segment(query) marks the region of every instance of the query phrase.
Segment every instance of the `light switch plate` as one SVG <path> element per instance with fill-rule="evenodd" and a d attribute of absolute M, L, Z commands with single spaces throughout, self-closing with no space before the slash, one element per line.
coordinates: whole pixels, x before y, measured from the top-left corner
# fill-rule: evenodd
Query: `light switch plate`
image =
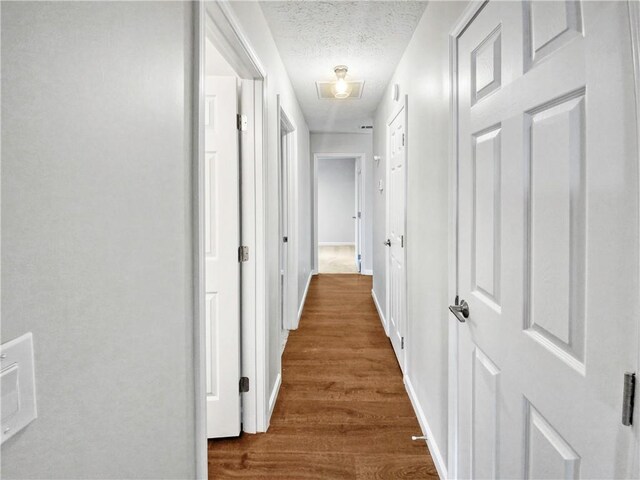
<path fill-rule="evenodd" d="M 33 342 L 33 337 L 30 332 L 0 346 L 1 415 L 0 428 L 3 442 L 9 439 L 16 433 L 24 428 L 37 417 L 35 381 Z"/>

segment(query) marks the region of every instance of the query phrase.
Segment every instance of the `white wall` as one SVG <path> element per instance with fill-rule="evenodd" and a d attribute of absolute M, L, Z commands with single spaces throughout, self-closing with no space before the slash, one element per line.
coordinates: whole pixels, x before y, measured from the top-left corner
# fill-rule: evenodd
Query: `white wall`
<path fill-rule="evenodd" d="M 2 80 L 2 342 L 6 342 L 30 330 L 34 334 L 38 419 L 2 445 L 2 478 L 137 478 L 195 478 L 193 336 L 191 138 L 192 5 L 179 2 L 2 2 Z"/>
<path fill-rule="evenodd" d="M 407 302 L 408 329 L 407 334 L 407 377 L 415 393 L 414 399 L 422 411 L 432 433 L 431 451 L 440 468 L 446 468 L 447 452 L 448 349 L 447 310 L 450 300 L 448 296 L 448 248 L 453 239 L 448 238 L 449 193 L 448 184 L 450 118 L 448 33 L 467 5 L 465 2 L 430 2 L 396 70 L 375 116 L 374 153 L 383 157 L 374 174 L 374 184 L 385 177 L 387 151 L 385 142 L 387 121 L 397 103 L 392 101 L 390 89 L 393 84 L 399 84 L 401 97 L 408 95 L 407 149 L 408 153 L 407 260 L 408 295 Z M 385 248 L 382 243 L 385 238 L 385 192 L 381 193 L 374 191 L 374 291 L 385 312 Z"/>
<path fill-rule="evenodd" d="M 356 205 L 355 164 L 355 158 L 325 158 L 318 161 L 317 171 L 318 193 L 318 243 L 332 243 L 355 244 L 355 222 L 354 218 Z"/>
<path fill-rule="evenodd" d="M 278 252 L 280 238 L 278 230 L 278 126 L 277 95 L 286 114 L 295 127 L 295 159 L 290 167 L 294 191 L 289 201 L 297 207 L 297 217 L 292 219 L 296 229 L 289 232 L 289 246 L 294 252 L 295 260 L 291 266 L 292 289 L 287 313 L 292 318 L 297 318 L 298 311 L 311 270 L 311 193 L 307 186 L 311 183 L 309 153 L 309 131 L 269 28 L 258 2 L 229 2 L 231 7 L 245 37 L 259 59 L 267 75 L 267 111 L 268 117 L 266 135 L 268 154 L 266 161 L 267 189 L 265 194 L 266 226 L 267 293 L 268 343 L 268 395 L 274 398 L 281 373 L 281 338 L 278 289 L 279 279 Z"/>
<path fill-rule="evenodd" d="M 365 133 L 311 133 L 311 152 L 313 160 L 313 154 L 328 153 L 365 154 L 362 171 L 364 188 L 362 201 L 364 207 L 362 211 L 362 233 L 364 241 L 362 247 L 362 267 L 363 273 L 370 273 L 372 268 L 372 247 L 373 181 L 372 177 L 373 169 L 373 136 L 369 132 Z M 311 254 L 315 256 L 315 251 Z"/>

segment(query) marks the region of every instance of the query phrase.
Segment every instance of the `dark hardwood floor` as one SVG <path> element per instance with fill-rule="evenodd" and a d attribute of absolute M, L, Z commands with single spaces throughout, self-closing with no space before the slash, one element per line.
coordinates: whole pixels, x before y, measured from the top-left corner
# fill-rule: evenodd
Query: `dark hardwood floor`
<path fill-rule="evenodd" d="M 239 438 L 209 441 L 209 479 L 239 478 L 304 479 L 438 479 L 437 472 L 424 442 L 412 442 L 411 435 L 420 435 L 420 429 L 402 381 L 402 376 L 389 341 L 384 332 L 371 296 L 371 277 L 355 275 L 321 275 L 313 278 L 299 329 L 291 332 L 283 357 L 283 381 L 268 432 L 254 435 L 244 434 Z"/>

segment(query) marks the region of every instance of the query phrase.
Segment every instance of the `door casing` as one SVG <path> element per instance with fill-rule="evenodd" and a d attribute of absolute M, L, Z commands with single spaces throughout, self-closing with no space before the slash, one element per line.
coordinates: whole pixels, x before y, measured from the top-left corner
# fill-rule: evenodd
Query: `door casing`
<path fill-rule="evenodd" d="M 317 172 L 318 166 L 318 162 L 324 159 L 339 158 L 355 158 L 356 170 L 360 169 L 361 173 L 356 175 L 355 191 L 356 199 L 356 211 L 359 205 L 361 216 L 357 221 L 357 226 L 358 232 L 356 236 L 356 256 L 360 255 L 361 275 L 362 273 L 362 253 L 364 240 L 363 229 L 364 219 L 368 218 L 368 214 L 365 210 L 366 203 L 365 199 L 366 193 L 365 189 L 363 185 L 364 179 L 363 167 L 366 163 L 366 153 L 314 153 L 312 170 L 313 180 L 313 196 L 312 200 L 313 204 L 313 234 L 312 238 L 313 260 L 313 274 L 318 273 L 318 249 L 319 245 L 318 238 L 318 177 Z"/>

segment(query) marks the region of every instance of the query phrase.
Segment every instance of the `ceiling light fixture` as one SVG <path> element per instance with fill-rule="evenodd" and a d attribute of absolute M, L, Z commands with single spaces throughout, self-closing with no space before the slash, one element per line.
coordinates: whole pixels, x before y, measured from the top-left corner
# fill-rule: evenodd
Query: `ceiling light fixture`
<path fill-rule="evenodd" d="M 339 65 L 334 68 L 334 70 L 337 80 L 334 86 L 334 97 L 338 99 L 343 99 L 349 97 L 351 92 L 351 88 L 349 84 L 345 79 L 348 70 L 347 66 L 343 65 Z"/>

